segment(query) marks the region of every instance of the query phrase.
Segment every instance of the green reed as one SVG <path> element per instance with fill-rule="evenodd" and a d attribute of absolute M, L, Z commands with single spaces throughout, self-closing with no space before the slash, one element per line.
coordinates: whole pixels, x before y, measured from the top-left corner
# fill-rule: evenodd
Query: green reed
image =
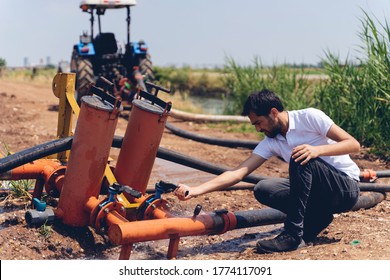
<path fill-rule="evenodd" d="M 272 90 L 280 96 L 284 103 L 287 109 L 299 109 L 313 105 L 313 83 L 306 78 L 306 74 L 304 68 L 294 69 L 284 65 L 269 67 L 264 67 L 259 59 L 255 58 L 253 65 L 247 66 L 238 65 L 232 58 L 227 58 L 227 63 L 225 67 L 226 74 L 224 78 L 225 85 L 228 90 L 227 99 L 227 107 L 224 113 L 231 114 L 237 114 L 241 113 L 245 101 L 249 93 L 267 88 Z"/>
<path fill-rule="evenodd" d="M 338 57 L 328 52 L 324 61 L 325 70 L 329 77 L 328 81 L 321 83 L 316 92 L 316 105 L 330 115 L 334 121 L 350 133 L 364 146 L 373 148 L 373 151 L 381 155 L 386 159 L 390 159 L 390 133 L 390 54 L 389 50 L 390 46 L 390 29 L 387 21 L 383 24 L 376 22 L 365 12 L 364 17 L 361 21 L 363 29 L 360 33 L 360 37 L 363 43 L 361 47 L 364 57 L 358 60 L 359 64 L 341 63 Z"/>

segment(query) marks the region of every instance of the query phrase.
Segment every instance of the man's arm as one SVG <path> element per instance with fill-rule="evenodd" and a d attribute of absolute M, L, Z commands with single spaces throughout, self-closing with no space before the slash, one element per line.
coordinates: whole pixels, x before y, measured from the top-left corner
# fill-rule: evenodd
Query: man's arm
<path fill-rule="evenodd" d="M 328 131 L 327 137 L 337 142 L 329 145 L 313 146 L 305 144 L 295 147 L 292 152 L 292 156 L 296 162 L 301 162 L 302 165 L 306 164 L 310 159 L 319 157 L 320 156 L 331 156 L 348 154 L 360 151 L 360 144 L 357 140 L 344 130 L 340 127 L 335 124 L 333 124 Z"/>
<path fill-rule="evenodd" d="M 198 186 L 192 187 L 187 186 L 183 184 L 179 184 L 177 189 L 174 192 L 177 197 L 182 200 L 186 200 L 199 195 L 218 190 L 222 190 L 239 182 L 245 177 L 252 172 L 267 160 L 257 155 L 252 153 L 247 159 L 238 166 L 232 170 L 226 171 L 220 175 Z"/>

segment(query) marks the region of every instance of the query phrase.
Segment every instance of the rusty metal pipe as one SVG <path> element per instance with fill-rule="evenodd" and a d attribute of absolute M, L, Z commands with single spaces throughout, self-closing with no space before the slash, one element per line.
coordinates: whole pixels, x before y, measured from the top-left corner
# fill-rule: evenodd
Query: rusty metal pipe
<path fill-rule="evenodd" d="M 102 100 L 95 96 L 86 96 L 82 98 L 80 114 L 78 118 L 73 142 L 62 188 L 56 213 L 57 218 L 60 218 L 64 224 L 79 227 L 88 226 L 90 217 L 84 210 L 85 205 L 90 197 L 98 197 L 106 166 L 118 118 L 119 110 L 114 105 Z"/>
<path fill-rule="evenodd" d="M 133 101 L 132 111 L 130 116 L 117 162 L 114 175 L 119 183 L 130 186 L 130 187 L 145 194 L 147 186 L 165 126 L 165 123 L 168 116 L 168 111 L 164 108 L 145 100 L 137 99 Z M 134 199 L 124 194 L 130 202 Z"/>
<path fill-rule="evenodd" d="M 212 234 L 221 234 L 229 230 L 274 224 L 283 223 L 285 219 L 286 215 L 280 211 L 270 208 L 246 211 L 229 212 L 228 214 L 215 214 L 217 213 L 199 215 L 195 217 L 181 217 L 153 220 L 149 220 L 130 222 L 122 222 L 119 224 L 111 224 L 108 233 L 110 240 L 117 245 L 121 245 L 132 244 L 138 242 L 175 238 L 189 236 Z M 355 211 L 362 208 L 370 208 L 381 202 L 386 196 L 380 193 L 368 193 L 360 197 L 356 205 L 350 211 Z"/>
<path fill-rule="evenodd" d="M 172 236 L 179 237 L 200 235 L 204 235 L 214 233 L 222 233 L 228 230 L 234 229 L 236 225 L 235 217 L 231 212 L 225 215 L 209 214 L 200 215 L 195 218 L 191 217 L 180 217 L 164 219 L 137 221 L 113 225 L 109 227 L 108 234 L 109 238 L 114 244 L 121 245 L 132 244 L 138 242 L 165 239 L 170 239 Z M 227 224 L 230 227 L 226 228 Z"/>
<path fill-rule="evenodd" d="M 152 215 L 154 219 L 163 219 L 175 217 L 173 214 L 169 213 L 169 211 L 166 211 L 162 209 L 158 208 L 157 208 L 153 210 Z"/>
<path fill-rule="evenodd" d="M 215 213 L 199 215 L 195 217 L 179 217 L 156 220 L 149 220 L 115 224 L 110 227 L 108 233 L 110 240 L 117 245 L 121 245 L 132 244 L 138 242 L 166 239 L 170 239 L 173 237 L 180 237 L 213 234 L 221 234 L 229 230 L 281 223 L 285 220 L 285 214 L 277 210 L 269 208 L 264 209 L 245 211 L 240 211 L 233 213 L 224 214 L 220 215 Z"/>
<path fill-rule="evenodd" d="M 0 175 L 0 180 L 15 180 L 32 179 L 36 179 L 42 176 L 49 177 L 52 171 L 61 166 L 60 162 L 56 160 L 40 159 L 20 166 L 1 174 Z"/>

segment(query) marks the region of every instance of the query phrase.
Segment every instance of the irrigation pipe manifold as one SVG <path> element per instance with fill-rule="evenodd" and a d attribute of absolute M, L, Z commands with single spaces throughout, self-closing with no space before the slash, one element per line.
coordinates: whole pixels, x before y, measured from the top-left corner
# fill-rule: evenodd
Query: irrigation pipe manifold
<path fill-rule="evenodd" d="M 26 212 L 26 221 L 33 226 L 54 219 L 73 227 L 92 227 L 97 231 L 107 234 L 113 244 L 121 245 L 120 259 L 130 259 L 133 243 L 163 239 L 169 239 L 167 258 L 176 258 L 180 239 L 187 236 L 222 234 L 229 230 L 284 222 L 285 216 L 282 212 L 268 208 L 256 210 L 231 212 L 223 209 L 208 213 L 202 213 L 200 207 L 196 207 L 192 216 L 175 216 L 169 210 L 168 203 L 163 199 L 163 194 L 173 190 L 176 186 L 162 181 L 156 183 L 155 193 L 147 193 L 147 185 L 156 156 L 164 159 L 218 175 L 228 169 L 217 166 L 159 147 L 160 142 L 171 107 L 170 102 L 165 102 L 158 98 L 156 94 L 141 91 L 134 102 L 124 137 L 114 136 L 116 124 L 121 107 L 120 101 L 107 94 L 112 88 L 111 84 L 104 80 L 90 87 L 90 91 L 94 95 L 82 97 L 81 110 L 75 107 L 74 94 L 74 74 L 58 74 L 53 81 L 56 96 L 60 98 L 60 115 L 69 117 L 68 121 L 58 126 L 58 139 L 21 151 L 0 159 L 0 180 L 36 179 L 31 210 Z M 376 191 L 361 196 L 353 210 L 372 207 L 385 198 L 383 193 L 390 190 L 390 186 L 373 183 L 360 183 L 360 188 L 364 191 Z M 44 189 L 47 194 L 58 198 L 58 208 L 47 207 L 41 199 Z M 121 148 L 115 168 L 107 165 L 109 154 L 111 147 Z M 74 136 L 70 134 L 70 122 L 69 107 L 78 117 Z M 248 176 L 243 181 L 254 183 L 267 177 Z M 56 154 L 56 159 L 44 158 Z"/>

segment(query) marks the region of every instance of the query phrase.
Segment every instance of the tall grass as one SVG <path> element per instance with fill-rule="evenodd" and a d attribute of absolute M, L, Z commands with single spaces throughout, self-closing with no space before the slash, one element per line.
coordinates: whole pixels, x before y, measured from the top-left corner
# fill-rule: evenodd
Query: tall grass
<path fill-rule="evenodd" d="M 352 64 L 347 61 L 341 62 L 338 56 L 328 52 L 322 63 L 324 69 L 324 73 L 328 78 L 324 80 L 313 81 L 305 78 L 308 73 L 304 68 L 297 71 L 283 65 L 270 68 L 263 67 L 259 59 L 255 59 L 253 66 L 240 66 L 231 58 L 227 58 L 225 84 L 228 89 L 228 100 L 229 108 L 225 113 L 236 114 L 241 112 L 245 101 L 249 93 L 266 88 L 273 90 L 280 96 L 288 110 L 312 106 L 322 109 L 338 124 L 354 136 L 364 146 L 371 147 L 373 152 L 381 155 L 385 160 L 390 160 L 390 28 L 387 21 L 383 24 L 374 19 L 364 12 L 364 16 L 361 20 L 362 30 L 359 35 L 362 41 L 361 50 L 365 57 L 358 59 L 359 64 Z"/>
<path fill-rule="evenodd" d="M 341 63 L 338 57 L 328 52 L 324 61 L 324 67 L 330 79 L 325 83 L 323 83 L 318 87 L 316 95 L 316 105 L 330 115 L 334 121 L 350 133 L 363 145 L 368 147 L 372 147 L 374 152 L 381 154 L 386 159 L 390 159 L 390 53 L 390 30 L 387 20 L 384 25 L 376 22 L 365 12 L 364 17 L 361 21 L 363 29 L 360 33 L 360 37 L 363 43 L 361 49 L 365 57 L 359 60 L 359 65 L 347 63 Z"/>
<path fill-rule="evenodd" d="M 312 82 L 305 78 L 306 73 L 302 67 L 294 72 L 291 68 L 284 65 L 275 65 L 270 68 L 264 67 L 259 59 L 255 57 L 253 65 L 249 66 L 242 66 L 238 64 L 231 58 L 227 58 L 227 62 L 225 70 L 227 74 L 224 79 L 225 85 L 228 90 L 228 105 L 225 113 L 230 114 L 240 114 L 244 104 L 249 93 L 267 88 L 272 90 L 277 93 L 283 101 L 287 109 L 299 109 L 313 105 L 313 93 Z"/>

